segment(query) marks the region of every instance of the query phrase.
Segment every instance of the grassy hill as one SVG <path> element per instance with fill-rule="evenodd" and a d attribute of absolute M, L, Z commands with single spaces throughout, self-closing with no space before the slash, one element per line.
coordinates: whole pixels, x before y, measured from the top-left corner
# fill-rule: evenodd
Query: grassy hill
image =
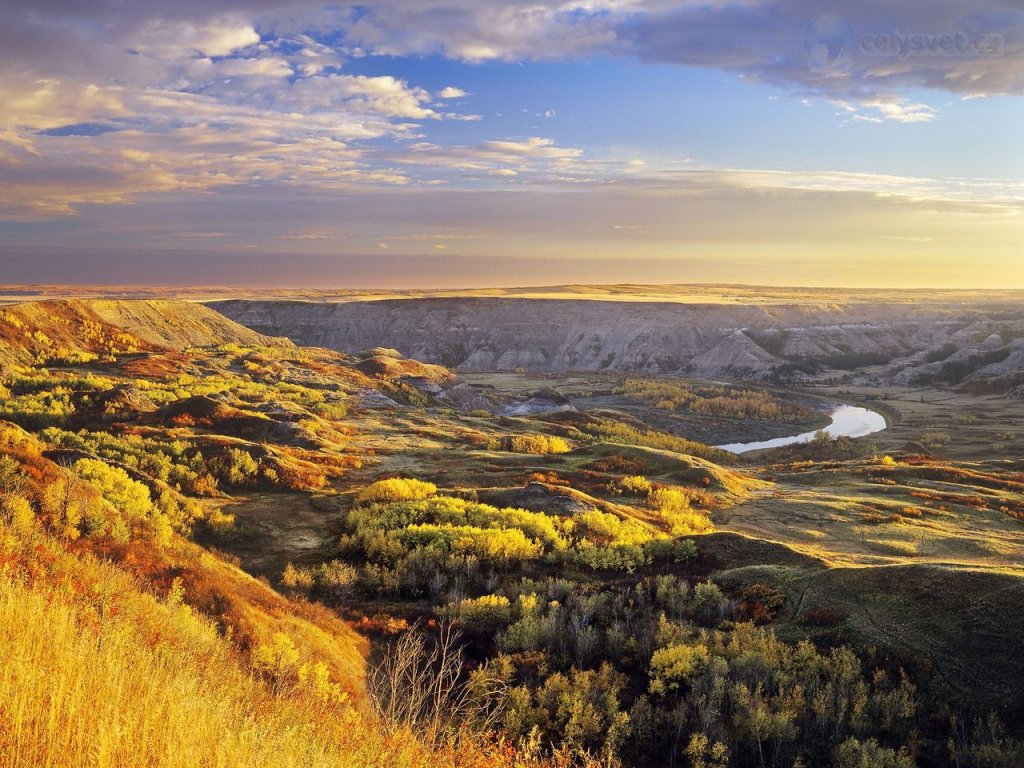
<path fill-rule="evenodd" d="M 127 301 L 70 299 L 13 304 L 0 309 L 0 361 L 7 365 L 55 362 L 80 362 L 104 356 L 168 349 L 180 351 L 192 346 L 209 346 L 230 343 L 267 346 L 285 346 L 291 342 L 264 336 L 234 322 L 200 304 L 167 300 Z"/>

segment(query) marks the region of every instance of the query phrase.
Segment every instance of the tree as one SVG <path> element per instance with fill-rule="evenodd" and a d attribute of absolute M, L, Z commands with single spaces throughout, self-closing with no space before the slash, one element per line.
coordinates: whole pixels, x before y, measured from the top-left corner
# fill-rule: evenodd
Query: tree
<path fill-rule="evenodd" d="M 28 534 L 36 528 L 37 524 L 35 514 L 29 501 L 22 495 L 15 493 L 0 494 L 0 520 L 17 533 L 23 535 Z"/>
<path fill-rule="evenodd" d="M 914 761 L 904 750 L 896 751 L 892 749 L 880 746 L 876 739 L 870 738 L 863 742 L 851 736 L 840 745 L 837 751 L 837 768 L 914 768 Z"/>
<path fill-rule="evenodd" d="M 387 728 L 412 730 L 429 742 L 434 742 L 454 732 L 465 722 L 488 722 L 489 712 L 494 710 L 494 696 L 504 690 L 498 675 L 491 676 L 489 668 L 482 668 L 469 685 L 462 684 L 463 651 L 460 643 L 461 635 L 448 624 L 443 623 L 435 637 L 428 639 L 415 627 L 401 635 L 384 653 L 381 661 L 368 674 L 368 691 L 373 708 Z"/>
<path fill-rule="evenodd" d="M 664 695 L 677 690 L 693 676 L 708 659 L 708 650 L 704 645 L 674 644 L 656 651 L 652 656 L 649 673 L 651 679 L 650 690 L 652 694 Z"/>
<path fill-rule="evenodd" d="M 706 581 L 696 585 L 693 594 L 693 609 L 698 622 L 704 626 L 715 626 L 721 621 L 723 614 L 723 605 L 724 597 L 722 591 L 714 582 Z"/>
<path fill-rule="evenodd" d="M 728 747 L 720 742 L 712 742 L 705 734 L 693 734 L 686 749 L 686 754 L 691 764 L 691 768 L 728 768 L 729 758 Z"/>
<path fill-rule="evenodd" d="M 12 493 L 15 494 L 21 493 L 27 483 L 28 477 L 17 460 L 11 456 L 4 455 L 0 457 L 0 492 Z"/>
<path fill-rule="evenodd" d="M 88 501 L 78 478 L 63 467 L 57 479 L 48 485 L 43 492 L 42 507 L 44 515 L 49 525 L 59 536 L 69 539 L 77 539 L 81 533 L 80 527 L 88 509 Z"/>

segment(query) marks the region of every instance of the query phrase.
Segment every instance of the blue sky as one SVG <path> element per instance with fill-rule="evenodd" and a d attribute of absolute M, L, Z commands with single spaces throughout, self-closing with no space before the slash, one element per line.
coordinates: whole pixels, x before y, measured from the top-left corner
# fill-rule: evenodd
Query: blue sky
<path fill-rule="evenodd" d="M 539 277 L 563 281 L 734 281 L 803 284 L 1024 286 L 1024 149 L 1024 13 L 993 0 L 915 4 L 837 0 L 828 3 L 611 0 L 577 3 L 560 0 L 380 0 L 355 6 L 298 1 L 282 7 L 267 0 L 215 0 L 202 4 L 55 1 L 43 16 L 29 0 L 10 0 L 0 16 L 0 269 L 0 282 L 168 280 L 169 253 L 190 267 L 178 282 L 275 282 L 402 286 L 406 280 L 475 284 L 544 283 Z M 878 51 L 877 40 L 905 41 L 904 53 Z M 266 266 L 277 258 L 293 265 L 283 273 Z M 238 270 L 248 253 L 254 269 Z"/>
<path fill-rule="evenodd" d="M 1024 150 L 1019 134 L 1024 128 L 1024 101 L 1018 95 L 967 100 L 945 92 L 915 89 L 906 92 L 911 101 L 935 104 L 942 118 L 909 125 L 891 121 L 877 124 L 854 120 L 821 95 L 804 96 L 772 85 L 744 81 L 734 74 L 711 69 L 643 63 L 634 59 L 598 57 L 556 62 L 492 62 L 472 64 L 431 56 L 410 58 L 372 57 L 351 60 L 347 70 L 369 75 L 393 74 L 435 91 L 455 82 L 469 94 L 455 102 L 487 118 L 478 122 L 447 122 L 425 125 L 429 134 L 440 140 L 467 144 L 489 139 L 497 122 L 508 136 L 544 135 L 609 157 L 652 156 L 668 160 L 687 159 L 708 164 L 786 170 L 821 170 L 910 175 L 980 176 L 1024 176 Z"/>

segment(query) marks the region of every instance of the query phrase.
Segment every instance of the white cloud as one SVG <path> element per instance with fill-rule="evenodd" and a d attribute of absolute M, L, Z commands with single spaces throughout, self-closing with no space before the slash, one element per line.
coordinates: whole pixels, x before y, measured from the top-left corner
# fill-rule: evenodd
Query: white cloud
<path fill-rule="evenodd" d="M 428 142 L 419 142 L 411 145 L 403 152 L 390 155 L 391 161 L 398 164 L 423 167 L 428 175 L 449 171 L 512 179 L 528 173 L 542 177 L 548 174 L 562 175 L 575 173 L 588 166 L 581 148 L 559 146 L 550 138 L 530 137 L 525 139 L 489 140 L 474 146 L 446 146 Z"/>
<path fill-rule="evenodd" d="M 438 113 L 424 106 L 431 101 L 430 93 L 420 88 L 412 88 L 405 82 L 390 76 L 369 77 L 360 75 L 332 75 L 327 77 L 328 87 L 336 85 L 339 94 L 352 99 L 347 102 L 350 106 L 357 106 L 367 108 L 372 112 L 390 117 L 397 117 L 409 119 L 435 119 L 439 117 Z"/>
<path fill-rule="evenodd" d="M 466 96 L 468 94 L 463 90 L 453 86 L 447 86 L 436 94 L 439 99 L 458 99 Z"/>
<path fill-rule="evenodd" d="M 242 77 L 257 76 L 275 78 L 286 78 L 295 74 L 292 66 L 285 58 L 277 56 L 260 56 L 262 57 L 223 59 L 215 64 L 208 59 L 201 60 L 215 70 L 209 72 L 210 77 Z"/>
<path fill-rule="evenodd" d="M 260 42 L 260 37 L 251 23 L 241 16 L 232 14 L 218 17 L 199 22 L 181 22 L 157 18 L 145 23 L 137 35 L 133 47 L 142 52 L 166 59 L 177 59 L 196 54 L 203 56 L 226 56 L 236 51 L 250 47 Z"/>
<path fill-rule="evenodd" d="M 370 76 L 344 73 L 339 52 L 302 32 L 260 40 L 256 13 L 218 13 L 214 0 L 206 18 L 170 18 L 177 6 L 162 7 L 155 18 L 122 19 L 123 24 L 61 40 L 57 56 L 24 45 L 0 62 L 0 101 L 5 107 L 0 132 L 0 215 L 23 217 L 75 214 L 86 203 L 129 203 L 144 194 L 184 189 L 205 190 L 239 184 L 317 184 L 329 189 L 357 184 L 390 185 L 407 183 L 407 175 L 358 148 L 360 142 L 386 137 L 411 138 L 420 133 L 419 120 L 474 120 L 478 116 L 432 110 L 433 96 L 426 90 L 390 75 Z M 21 19 L 24 30 L 48 34 L 77 29 L 75 18 L 63 25 L 38 26 L 29 13 Z M 0 43 L 6 42 L 3 22 L 15 9 L 0 10 Z"/>
<path fill-rule="evenodd" d="M 551 159 L 575 159 L 582 155 L 582 149 L 558 147 L 551 138 L 531 137 L 524 140 L 487 141 L 480 145 L 482 152 L 498 156 L 506 156 L 529 157 Z"/>
<path fill-rule="evenodd" d="M 843 112 L 849 114 L 854 120 L 872 123 L 880 123 L 888 121 L 902 123 L 914 123 L 929 122 L 937 118 L 937 111 L 929 105 L 894 96 L 886 96 L 854 102 L 840 100 L 835 102 Z"/>

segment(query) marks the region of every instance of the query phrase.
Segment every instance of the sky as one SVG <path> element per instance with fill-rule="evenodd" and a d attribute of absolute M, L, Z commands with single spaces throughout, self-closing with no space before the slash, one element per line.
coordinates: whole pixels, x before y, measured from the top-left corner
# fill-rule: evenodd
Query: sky
<path fill-rule="evenodd" d="M 358 5 L 290 0 L 46 0 L 5 0 L 0 6 L 0 283 L 176 284 L 302 287 L 446 287 L 599 283 L 712 282 L 815 286 L 1024 288 L 1024 7 L 1019 0 L 477 0 L 372 0 Z"/>

